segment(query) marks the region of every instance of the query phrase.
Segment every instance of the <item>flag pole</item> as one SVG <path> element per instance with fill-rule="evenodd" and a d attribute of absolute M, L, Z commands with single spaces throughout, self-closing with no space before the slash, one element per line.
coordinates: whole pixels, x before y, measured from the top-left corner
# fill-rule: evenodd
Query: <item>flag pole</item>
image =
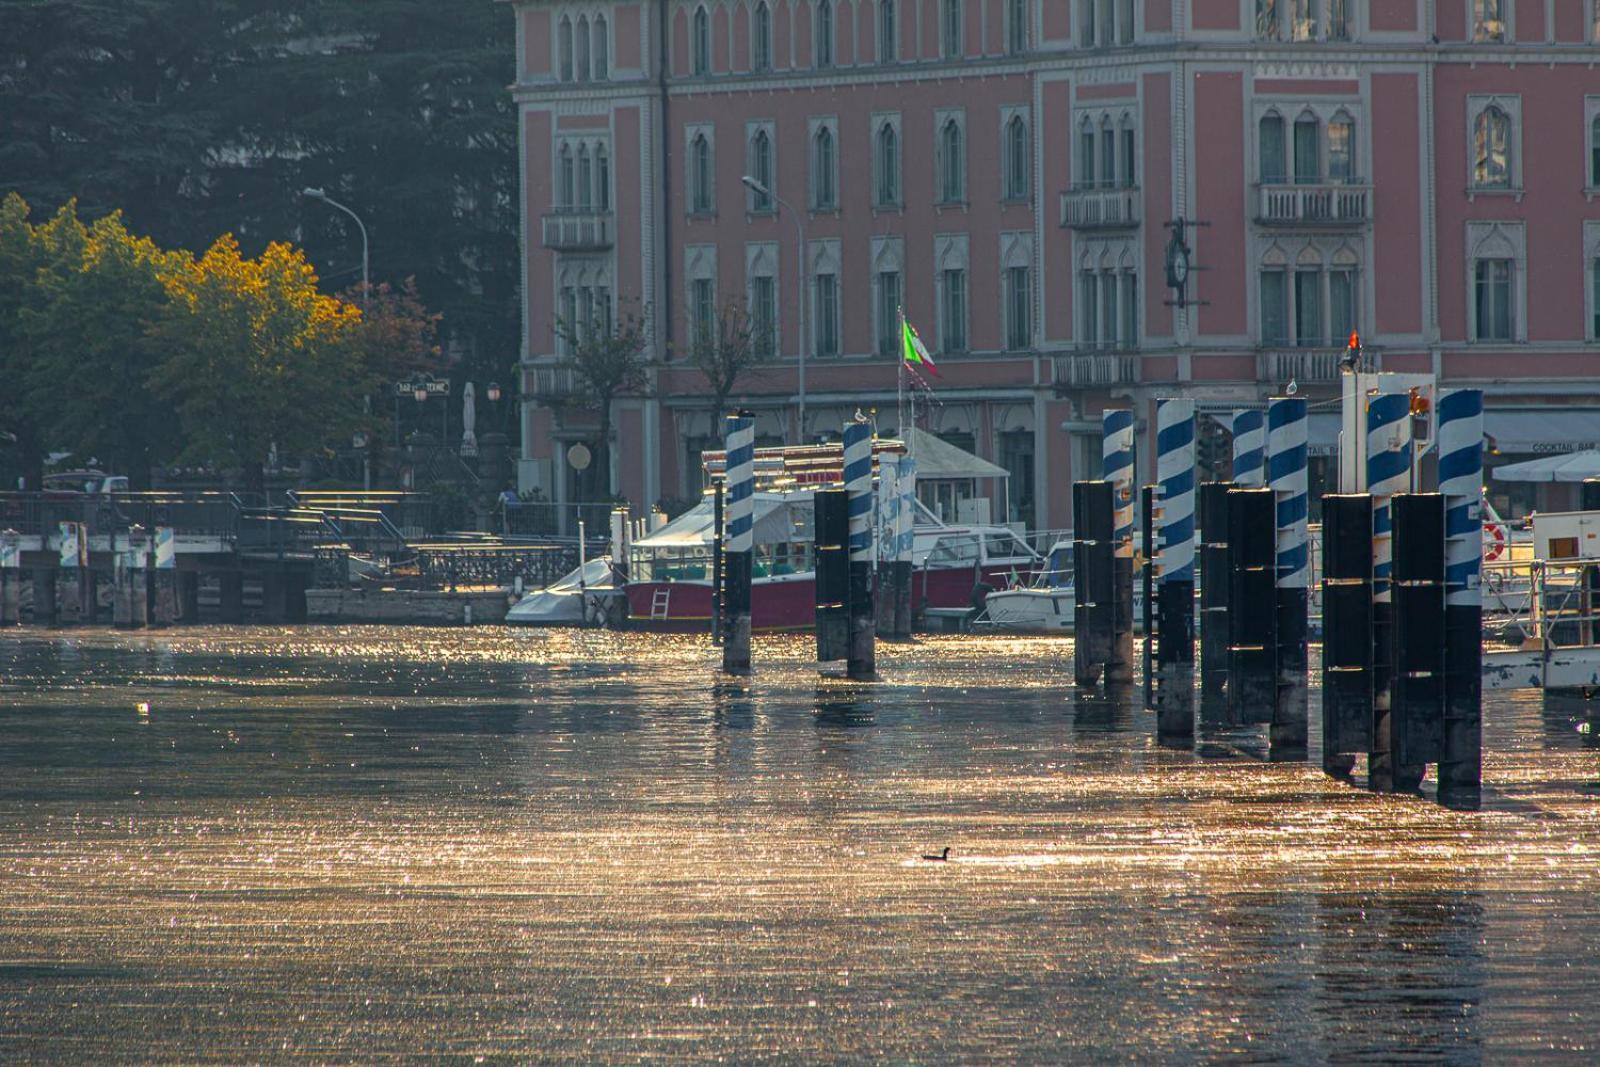
<path fill-rule="evenodd" d="M 904 347 L 905 325 L 905 317 L 902 306 L 897 308 L 900 329 L 897 333 L 896 344 L 897 358 L 897 432 L 902 439 L 906 440 L 904 401 L 904 377 L 905 355 Z"/>

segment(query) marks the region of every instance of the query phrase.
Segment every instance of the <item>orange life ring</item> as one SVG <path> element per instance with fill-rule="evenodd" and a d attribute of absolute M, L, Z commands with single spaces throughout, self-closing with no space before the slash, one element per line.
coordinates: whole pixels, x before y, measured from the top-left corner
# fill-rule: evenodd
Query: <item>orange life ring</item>
<path fill-rule="evenodd" d="M 1495 562 L 1504 555 L 1507 542 L 1505 528 L 1501 523 L 1485 523 L 1484 529 L 1485 535 L 1491 543 L 1484 549 L 1484 562 Z"/>

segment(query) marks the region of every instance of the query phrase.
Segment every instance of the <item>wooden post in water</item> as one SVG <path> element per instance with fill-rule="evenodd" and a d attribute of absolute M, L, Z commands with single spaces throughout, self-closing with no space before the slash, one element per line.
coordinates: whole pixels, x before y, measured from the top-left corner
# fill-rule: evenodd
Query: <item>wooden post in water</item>
<path fill-rule="evenodd" d="M 724 466 L 724 478 L 715 482 L 713 488 L 713 522 L 711 590 L 711 638 L 714 645 L 721 644 L 725 635 L 725 568 L 726 504 L 726 465 Z"/>
<path fill-rule="evenodd" d="M 1229 656 L 1229 605 L 1228 496 L 1231 486 L 1229 482 L 1208 482 L 1200 484 L 1197 496 L 1197 512 L 1200 535 L 1198 557 L 1201 577 L 1199 630 L 1200 640 L 1200 699 L 1203 719 L 1210 722 L 1231 722 L 1226 700 Z"/>
<path fill-rule="evenodd" d="M 1267 468 L 1275 506 L 1276 552 L 1276 644 L 1277 692 L 1270 732 L 1270 758 L 1279 761 L 1305 760 L 1308 748 L 1308 610 L 1310 571 L 1308 528 L 1308 446 L 1307 403 L 1302 397 L 1272 398 L 1267 414 L 1268 429 Z"/>
<path fill-rule="evenodd" d="M 901 501 L 897 483 L 899 474 L 898 457 L 886 454 L 877 458 L 877 488 L 875 498 L 877 505 L 875 527 L 878 533 L 875 543 L 876 556 L 875 561 L 877 597 L 875 603 L 876 617 L 874 626 L 879 637 L 896 637 L 897 587 L 893 561 L 897 550 L 896 521 Z"/>
<path fill-rule="evenodd" d="M 1481 389 L 1442 390 L 1438 405 L 1439 486 L 1445 503 L 1445 701 L 1443 752 L 1438 765 L 1439 797 L 1450 804 L 1474 804 L 1481 791 L 1481 720 L 1482 608 L 1481 604 L 1483 399 Z"/>
<path fill-rule="evenodd" d="M 1074 558 L 1074 680 L 1079 687 L 1094 686 L 1101 680 L 1111 653 L 1113 617 L 1114 533 L 1114 501 L 1112 484 L 1104 480 L 1074 482 L 1073 487 Z"/>
<path fill-rule="evenodd" d="M 1148 484 L 1141 487 L 1142 532 L 1144 561 L 1141 570 L 1141 589 L 1143 605 L 1142 618 L 1143 631 L 1142 648 L 1144 691 L 1144 707 L 1153 708 L 1155 662 L 1153 652 L 1156 625 L 1155 602 L 1156 555 L 1155 518 L 1155 505 L 1157 486 Z"/>
<path fill-rule="evenodd" d="M 22 580 L 20 535 L 16 530 L 8 529 L 0 532 L 0 626 L 12 626 L 20 624 L 21 586 Z"/>
<path fill-rule="evenodd" d="M 1229 691 L 1234 721 L 1245 726 L 1273 723 L 1277 700 L 1277 612 L 1271 609 L 1276 603 L 1276 554 L 1275 501 L 1271 489 L 1230 489 L 1228 496 L 1228 540 L 1231 565 L 1229 599 L 1236 608 L 1230 618 Z"/>
<path fill-rule="evenodd" d="M 849 552 L 849 594 L 850 642 L 846 674 L 853 679 L 875 678 L 875 619 L 873 577 L 873 425 L 864 421 L 851 421 L 843 427 L 843 475 L 847 496 Z"/>
<path fill-rule="evenodd" d="M 1373 619 L 1373 663 L 1374 731 L 1368 763 L 1370 789 L 1382 792 L 1393 791 L 1396 781 L 1392 749 L 1391 694 L 1393 675 L 1393 531 L 1391 497 L 1409 488 L 1412 446 L 1408 395 L 1401 393 L 1380 393 L 1369 398 L 1365 411 L 1367 486 L 1373 500 L 1372 544 L 1374 596 Z"/>
<path fill-rule="evenodd" d="M 183 608 L 176 562 L 174 531 L 172 527 L 157 526 L 154 531 L 152 551 L 153 555 L 154 609 L 152 619 L 154 626 L 169 626 L 183 619 Z M 184 620 L 193 623 L 195 619 L 189 618 Z"/>
<path fill-rule="evenodd" d="M 1195 469 L 1195 404 L 1191 398 L 1157 400 L 1157 471 L 1161 494 L 1159 612 L 1157 719 L 1158 740 L 1173 744 L 1192 741 L 1194 726 Z"/>
<path fill-rule="evenodd" d="M 848 659 L 850 641 L 848 605 L 849 593 L 848 512 L 846 492 L 841 489 L 817 490 L 813 495 L 815 627 L 818 661 L 823 663 Z"/>
<path fill-rule="evenodd" d="M 1444 501 L 1437 493 L 1406 493 L 1391 498 L 1394 531 L 1392 585 L 1393 621 L 1393 673 L 1390 714 L 1394 790 L 1411 793 L 1420 788 L 1427 763 L 1438 763 L 1443 753 L 1444 729 L 1445 618 Z"/>
<path fill-rule="evenodd" d="M 1103 478 L 1112 486 L 1113 500 L 1111 630 L 1104 677 L 1108 684 L 1130 684 L 1133 680 L 1133 568 L 1134 562 L 1133 529 L 1134 514 L 1133 501 L 1135 463 L 1133 411 L 1127 409 L 1108 409 L 1103 414 Z"/>
<path fill-rule="evenodd" d="M 723 554 L 724 618 L 723 669 L 726 673 L 745 674 L 751 670 L 751 624 L 753 557 L 754 472 L 754 418 L 742 413 L 726 418 L 724 423 L 726 455 Z"/>
<path fill-rule="evenodd" d="M 1367 494 L 1324 494 L 1323 499 L 1323 612 L 1322 713 L 1323 765 L 1326 774 L 1345 779 L 1353 773 L 1355 754 L 1371 750 L 1373 720 L 1372 655 L 1373 597 L 1371 537 L 1372 523 L 1372 498 Z"/>
<path fill-rule="evenodd" d="M 59 524 L 59 571 L 55 587 L 56 599 L 55 624 L 60 625 L 71 625 L 93 620 L 92 609 L 93 583 L 88 567 L 87 530 L 83 523 L 64 521 Z"/>
<path fill-rule="evenodd" d="M 897 460 L 896 488 L 900 499 L 896 510 L 894 528 L 896 543 L 891 566 L 894 576 L 895 634 L 901 637 L 910 637 L 913 629 L 913 562 L 915 541 L 916 495 L 916 462 L 914 457 L 902 454 Z"/>

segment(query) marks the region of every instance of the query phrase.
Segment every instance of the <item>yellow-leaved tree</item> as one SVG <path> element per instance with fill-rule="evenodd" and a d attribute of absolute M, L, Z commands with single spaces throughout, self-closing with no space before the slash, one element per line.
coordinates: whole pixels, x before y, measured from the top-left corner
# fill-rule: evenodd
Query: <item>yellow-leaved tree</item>
<path fill-rule="evenodd" d="M 257 259 L 244 258 L 233 235 L 223 235 L 199 260 L 187 259 L 165 277 L 169 303 L 156 332 L 168 350 L 153 379 L 157 390 L 176 404 L 186 434 L 182 460 L 241 468 L 247 489 L 258 491 L 264 486 L 263 465 L 274 443 L 286 455 L 309 454 L 349 438 L 351 431 L 363 423 L 362 398 L 372 389 L 372 374 L 360 340 L 361 312 L 354 306 L 318 292 L 316 272 L 298 249 L 279 243 L 270 244 Z"/>

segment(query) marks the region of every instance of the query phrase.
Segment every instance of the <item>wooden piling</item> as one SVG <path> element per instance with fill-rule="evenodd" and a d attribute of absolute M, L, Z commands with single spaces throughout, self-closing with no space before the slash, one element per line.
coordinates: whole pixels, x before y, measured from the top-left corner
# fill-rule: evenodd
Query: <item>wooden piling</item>
<path fill-rule="evenodd" d="M 1075 481 L 1073 488 L 1075 600 L 1074 615 L 1074 680 L 1079 687 L 1089 687 L 1099 683 L 1111 653 L 1114 601 L 1114 522 L 1113 487 L 1109 481 Z"/>
<path fill-rule="evenodd" d="M 753 563 L 754 451 L 754 418 L 742 414 L 726 418 L 724 425 L 726 460 L 724 478 L 721 546 L 723 602 L 723 671 L 735 674 L 749 673 L 751 666 L 751 610 Z"/>

